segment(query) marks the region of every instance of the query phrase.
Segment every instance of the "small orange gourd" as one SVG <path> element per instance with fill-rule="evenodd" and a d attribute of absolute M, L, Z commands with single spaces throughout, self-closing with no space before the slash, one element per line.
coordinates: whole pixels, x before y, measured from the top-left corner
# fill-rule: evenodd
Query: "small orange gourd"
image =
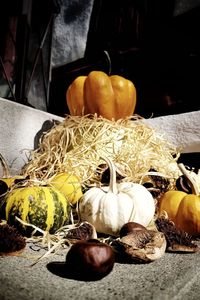
<path fill-rule="evenodd" d="M 185 168 L 181 163 L 179 166 L 182 172 L 187 178 L 192 188 L 193 192 L 190 194 L 178 190 L 174 190 L 168 191 L 163 195 L 159 201 L 159 209 L 158 209 L 160 216 L 164 210 L 167 214 L 169 219 L 173 221 L 177 227 L 194 236 L 200 235 L 200 189 L 194 177 L 189 174 Z"/>
<path fill-rule="evenodd" d="M 105 73 L 101 71 L 92 71 L 86 76 L 80 76 L 75 79 L 68 88 L 66 92 L 66 101 L 71 115 L 79 115 L 96 114 L 105 118 L 112 120 L 112 119 L 117 120 L 121 118 L 129 117 L 134 114 L 136 103 L 136 89 L 133 83 L 129 80 L 123 77 L 118 75 L 114 75 L 110 76 Z"/>

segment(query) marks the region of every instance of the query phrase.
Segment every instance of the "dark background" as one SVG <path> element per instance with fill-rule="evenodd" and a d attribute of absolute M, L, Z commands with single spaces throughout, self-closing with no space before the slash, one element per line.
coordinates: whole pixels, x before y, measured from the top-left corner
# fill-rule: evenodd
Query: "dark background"
<path fill-rule="evenodd" d="M 111 74 L 119 74 L 133 81 L 137 90 L 137 100 L 136 113 L 140 114 L 145 117 L 156 116 L 186 112 L 200 109 L 199 73 L 200 67 L 200 7 L 196 7 L 180 15 L 174 16 L 175 2 L 171 0 L 135 1 L 128 0 L 124 1 L 114 0 L 107 1 L 106 0 L 95 1 L 89 27 L 88 38 L 86 47 L 85 58 L 74 62 L 53 70 L 53 80 L 51 88 L 50 111 L 60 113 L 68 110 L 63 101 L 60 108 L 53 100 L 60 90 L 60 99 L 65 97 L 65 86 L 68 86 L 75 77 L 81 74 L 86 74 L 93 69 L 98 69 L 108 72 L 109 68 L 108 61 L 103 51 L 105 50 L 109 53 L 111 61 Z"/>
<path fill-rule="evenodd" d="M 166 0 L 94 0 L 84 57 L 52 69 L 50 83 L 49 76 L 49 58 L 51 47 L 51 39 L 52 29 L 50 24 L 49 28 L 46 27 L 52 15 L 59 14 L 59 1 L 33 0 L 31 9 L 27 9 L 28 14 L 22 15 L 22 0 L 11 1 L 7 0 L 5 8 L 0 11 L 0 56 L 6 58 L 5 52 L 9 53 L 8 58 L 14 56 L 15 58 L 9 65 L 8 72 L 10 81 L 15 87 L 13 94 L 8 91 L 8 98 L 15 101 L 28 105 L 28 96 L 26 90 L 34 62 L 39 65 L 44 88 L 41 90 L 46 100 L 48 112 L 62 116 L 68 113 L 65 97 L 66 90 L 69 85 L 77 76 L 87 74 L 92 70 L 101 70 L 111 74 L 121 75 L 133 81 L 137 90 L 137 104 L 135 112 L 145 117 L 159 116 L 164 115 L 187 112 L 200 109 L 199 73 L 200 67 L 200 8 L 198 4 L 178 14 L 174 13 L 178 1 Z M 46 28 L 48 29 L 45 41 L 45 54 L 42 61 L 34 61 Z M 69 21 L 78 11 L 78 0 L 73 2 L 66 16 Z M 11 47 L 7 45 L 8 36 L 15 40 Z M 0 80 L 7 82 L 1 65 L 1 75 Z M 32 43 L 31 37 L 37 35 L 38 43 Z M 8 21 L 12 16 L 12 26 L 8 28 Z M 106 52 L 110 56 L 111 70 Z M 31 24 L 29 24 L 29 13 L 31 13 Z M 4 59 L 4 66 L 9 62 Z"/>

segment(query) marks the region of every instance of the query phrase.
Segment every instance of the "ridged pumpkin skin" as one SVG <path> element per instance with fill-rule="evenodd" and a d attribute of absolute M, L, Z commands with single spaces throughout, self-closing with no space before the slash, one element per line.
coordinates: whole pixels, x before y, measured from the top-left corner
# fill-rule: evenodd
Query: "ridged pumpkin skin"
<path fill-rule="evenodd" d="M 195 195 L 191 194 L 187 194 L 182 200 L 179 206 L 176 217 L 176 223 L 179 228 L 181 228 L 190 234 L 195 236 L 200 234 L 200 196 Z"/>
<path fill-rule="evenodd" d="M 79 214 L 82 221 L 86 221 L 90 223 L 95 227 L 97 232 L 114 236 L 118 236 L 121 228 L 125 223 L 130 222 L 135 222 L 147 227 L 153 219 L 155 211 L 155 207 L 154 200 L 152 196 L 148 190 L 143 186 L 139 184 L 135 183 L 118 183 L 118 193 L 116 194 L 110 192 L 107 187 L 100 188 L 94 187 L 90 188 L 87 192 L 85 192 L 82 199 L 79 204 Z"/>
<path fill-rule="evenodd" d="M 69 211 L 70 207 L 68 202 L 64 195 L 54 188 L 50 187 L 43 187 L 36 186 L 32 187 L 24 187 L 15 189 L 9 193 L 6 199 L 5 210 L 5 216 L 8 223 L 25 232 L 27 227 L 21 226 L 20 222 L 15 219 L 15 216 L 28 223 L 36 226 L 43 230 L 53 233 L 57 230 L 67 222 L 69 218 Z M 28 231 L 30 232 L 30 227 Z"/>
<path fill-rule="evenodd" d="M 110 120 L 114 119 L 115 120 L 131 116 L 134 113 L 136 104 L 136 90 L 134 84 L 129 80 L 121 76 L 115 75 L 109 76 L 105 73 L 101 71 L 91 71 L 88 76 L 80 76 L 75 79 L 72 83 L 67 90 L 66 95 L 66 99 L 69 110 L 71 115 L 94 114 L 101 116 Z"/>
<path fill-rule="evenodd" d="M 168 216 L 174 223 L 176 220 L 176 216 L 180 203 L 185 196 L 187 195 L 185 192 L 179 191 L 178 192 L 173 190 L 170 190 L 163 194 L 160 200 L 159 201 L 159 211 L 161 215 L 162 211 L 166 211 L 168 215 Z"/>
<path fill-rule="evenodd" d="M 199 235 L 200 233 L 200 195 L 188 194 L 181 191 L 167 191 L 160 200 L 159 209 L 160 215 L 164 209 L 167 212 L 168 216 L 176 225 L 179 228 L 194 236 Z"/>
<path fill-rule="evenodd" d="M 66 94 L 67 104 L 71 115 L 76 115 L 80 116 L 83 114 L 83 110 L 84 104 L 83 105 L 84 86 L 86 76 L 78 76 L 73 82 L 68 89 Z"/>
<path fill-rule="evenodd" d="M 79 203 L 78 211 L 80 219 L 88 222 L 94 226 L 97 232 L 114 236 L 118 236 L 123 225 L 129 222 L 135 222 L 147 227 L 154 218 L 155 210 L 155 202 L 151 193 L 142 185 L 138 183 L 126 182 L 117 183 L 116 176 L 116 168 L 114 163 L 109 157 L 104 157 L 103 159 L 108 165 L 110 172 L 110 180 L 108 186 L 96 187 L 92 187 L 85 192 Z"/>

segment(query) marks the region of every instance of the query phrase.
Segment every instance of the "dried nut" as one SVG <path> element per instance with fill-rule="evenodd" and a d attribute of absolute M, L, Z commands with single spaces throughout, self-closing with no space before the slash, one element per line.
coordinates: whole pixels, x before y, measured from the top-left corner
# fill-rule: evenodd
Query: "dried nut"
<path fill-rule="evenodd" d="M 134 231 L 134 232 L 125 236 L 118 240 L 118 244 L 120 248 L 121 255 L 124 255 L 124 258 L 128 259 L 131 263 L 131 261 L 144 262 L 150 262 L 155 260 L 158 259 L 164 255 L 166 248 L 166 240 L 164 235 L 162 232 L 151 230 L 137 230 L 139 231 Z"/>
<path fill-rule="evenodd" d="M 97 235 L 96 230 L 94 226 L 88 222 L 84 221 L 83 223 L 77 224 L 72 228 L 66 231 L 65 236 L 65 238 L 71 241 L 71 242 L 75 242 L 79 240 L 83 240 L 96 239 L 97 237 Z"/>
<path fill-rule="evenodd" d="M 134 222 L 127 222 L 129 223 L 125 223 L 121 228 L 120 233 L 120 238 L 122 238 L 122 237 L 127 235 L 133 232 L 133 231 L 142 230 L 147 230 L 146 227 L 145 227 L 142 225 L 138 223 Z"/>
<path fill-rule="evenodd" d="M 72 278 L 80 280 L 89 281 L 97 280 L 102 278 L 109 274 L 112 270 L 114 265 L 115 259 L 114 252 L 111 246 L 107 244 L 101 242 L 97 242 L 93 240 L 91 241 L 79 241 L 71 246 L 71 247 L 67 254 L 66 259 L 66 271 Z"/>

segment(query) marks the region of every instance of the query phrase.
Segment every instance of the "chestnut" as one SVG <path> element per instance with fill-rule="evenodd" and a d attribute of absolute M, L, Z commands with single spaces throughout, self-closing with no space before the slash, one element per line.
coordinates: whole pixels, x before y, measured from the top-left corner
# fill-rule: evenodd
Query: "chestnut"
<path fill-rule="evenodd" d="M 66 256 L 66 260 L 65 265 L 66 271 L 68 274 L 70 273 L 71 278 L 87 281 L 99 280 L 107 275 L 112 271 L 114 264 L 115 260 L 115 256 L 112 247 L 105 243 L 94 240 L 88 241 L 79 241 L 72 245 Z"/>
<path fill-rule="evenodd" d="M 147 230 L 147 228 L 140 224 L 135 222 L 129 222 L 127 223 L 126 223 L 121 227 L 119 235 L 120 235 L 120 239 L 121 238 L 125 236 L 134 232 L 134 231 L 143 230 Z"/>

